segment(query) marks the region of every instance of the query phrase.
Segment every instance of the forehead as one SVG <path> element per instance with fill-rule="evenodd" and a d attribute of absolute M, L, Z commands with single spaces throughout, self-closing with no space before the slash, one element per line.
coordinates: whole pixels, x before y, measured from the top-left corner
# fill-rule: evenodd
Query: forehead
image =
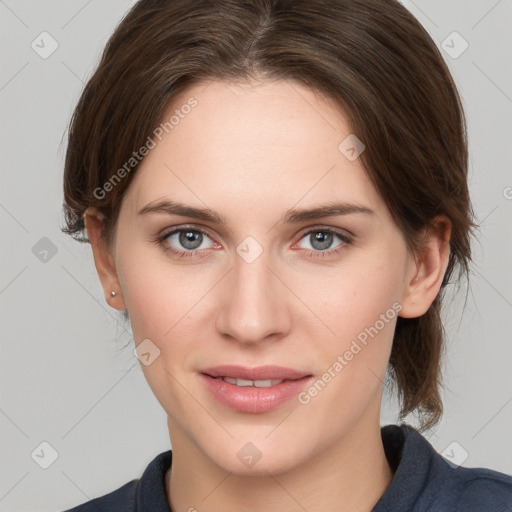
<path fill-rule="evenodd" d="M 330 98 L 294 82 L 284 81 L 255 84 L 214 81 L 195 85 L 176 98 L 163 117 L 163 123 L 169 123 L 159 139 L 154 137 L 156 145 L 143 160 L 138 169 L 125 199 L 131 203 L 133 212 L 137 211 L 150 201 L 167 196 L 200 207 L 206 206 L 225 211 L 231 204 L 238 213 L 241 208 L 253 213 L 260 210 L 262 205 L 279 207 L 279 213 L 299 202 L 316 203 L 328 201 L 366 201 L 374 210 L 383 204 L 368 178 L 359 160 L 350 161 L 338 147 L 351 133 L 345 114 Z"/>

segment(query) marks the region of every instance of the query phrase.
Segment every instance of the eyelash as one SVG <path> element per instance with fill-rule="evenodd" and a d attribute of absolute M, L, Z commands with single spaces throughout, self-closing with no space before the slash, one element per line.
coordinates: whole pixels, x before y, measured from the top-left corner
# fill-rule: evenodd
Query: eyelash
<path fill-rule="evenodd" d="M 197 254 L 209 249 L 182 251 L 175 249 L 165 242 L 169 237 L 177 233 L 188 232 L 198 233 L 211 239 L 208 233 L 199 228 L 189 227 L 185 226 L 165 232 L 154 240 L 164 251 L 180 258 L 187 258 L 202 257 Z M 353 244 L 353 239 L 345 234 L 332 228 L 328 228 L 316 227 L 302 234 L 300 240 L 314 233 L 334 234 L 340 238 L 342 242 L 337 248 L 323 251 L 319 250 L 314 250 L 304 249 L 308 257 L 318 258 L 331 257 L 338 255 L 349 245 Z"/>

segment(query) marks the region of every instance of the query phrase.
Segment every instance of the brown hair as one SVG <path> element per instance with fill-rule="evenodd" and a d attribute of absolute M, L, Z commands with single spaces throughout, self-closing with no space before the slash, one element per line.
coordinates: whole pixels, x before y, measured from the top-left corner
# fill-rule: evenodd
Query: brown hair
<path fill-rule="evenodd" d="M 243 80 L 287 79 L 299 82 L 336 100 L 347 114 L 352 131 L 367 147 L 359 158 L 414 254 L 419 250 L 421 233 L 439 213 L 447 216 L 452 224 L 449 262 L 442 286 L 449 282 L 455 269 L 467 276 L 471 257 L 470 238 L 475 225 L 467 185 L 467 149 L 465 120 L 458 92 L 437 47 L 418 21 L 395 0 L 141 0 L 128 12 L 109 40 L 97 69 L 83 90 L 70 124 L 64 176 L 65 233 L 85 242 L 83 214 L 91 206 L 104 215 L 104 234 L 107 244 L 113 241 L 120 205 L 137 167 L 136 163 L 105 191 L 104 187 L 146 141 L 158 125 L 170 103 L 192 84 L 212 79 Z M 419 412 L 423 428 L 430 428 L 441 418 L 442 404 L 439 392 L 443 334 L 441 315 L 442 290 L 426 313 L 417 319 L 398 318 L 389 367 L 401 397 L 401 418 L 411 412 Z"/>

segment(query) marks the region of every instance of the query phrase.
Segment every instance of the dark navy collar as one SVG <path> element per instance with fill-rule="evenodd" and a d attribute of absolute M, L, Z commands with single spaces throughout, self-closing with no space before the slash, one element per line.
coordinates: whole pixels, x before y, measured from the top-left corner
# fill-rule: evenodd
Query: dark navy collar
<path fill-rule="evenodd" d="M 169 450 L 158 455 L 147 467 L 138 483 L 136 491 L 136 503 L 135 512 L 171 512 L 167 499 L 165 484 L 166 473 L 171 466 L 172 460 L 172 451 Z"/>

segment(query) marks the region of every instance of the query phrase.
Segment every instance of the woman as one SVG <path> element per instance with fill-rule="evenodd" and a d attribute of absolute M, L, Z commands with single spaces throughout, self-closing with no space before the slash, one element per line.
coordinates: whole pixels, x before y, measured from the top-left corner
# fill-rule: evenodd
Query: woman
<path fill-rule="evenodd" d="M 397 2 L 386 0 L 262 0 L 172 1 L 142 0 L 124 18 L 107 44 L 101 63 L 80 97 L 70 128 L 64 178 L 66 233 L 90 243 L 107 302 L 130 320 L 138 356 L 148 383 L 167 414 L 172 449 L 155 457 L 140 479 L 71 510 L 167 511 L 314 510 L 409 511 L 498 510 L 512 504 L 512 478 L 492 470 L 455 467 L 436 453 L 420 432 L 407 425 L 380 427 L 381 398 L 387 370 L 394 380 L 402 404 L 401 419 L 416 411 L 423 431 L 438 423 L 442 410 L 439 387 L 443 341 L 440 315 L 443 287 L 468 273 L 473 219 L 467 184 L 467 150 L 463 112 L 454 83 L 434 43 L 413 16 Z"/>

